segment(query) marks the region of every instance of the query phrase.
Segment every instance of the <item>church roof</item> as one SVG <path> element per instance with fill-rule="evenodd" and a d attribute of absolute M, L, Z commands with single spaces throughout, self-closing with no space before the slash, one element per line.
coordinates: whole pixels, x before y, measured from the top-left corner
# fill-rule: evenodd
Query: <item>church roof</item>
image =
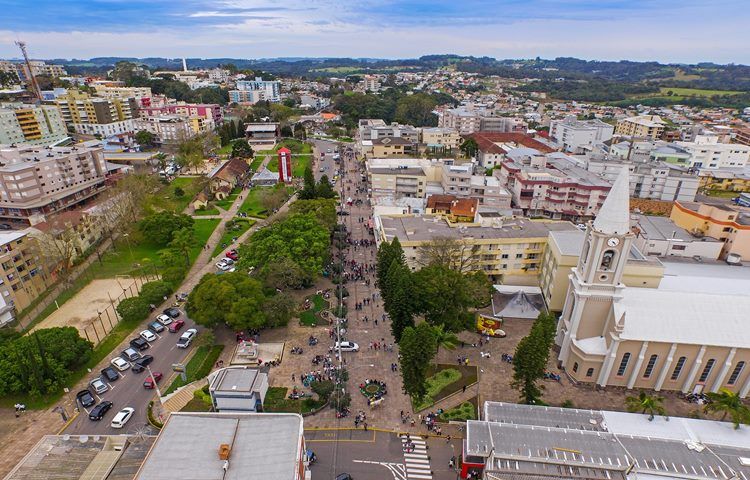
<path fill-rule="evenodd" d="M 607 234 L 627 234 L 630 230 L 629 199 L 629 172 L 625 166 L 618 176 L 593 223 L 593 228 L 598 231 Z"/>

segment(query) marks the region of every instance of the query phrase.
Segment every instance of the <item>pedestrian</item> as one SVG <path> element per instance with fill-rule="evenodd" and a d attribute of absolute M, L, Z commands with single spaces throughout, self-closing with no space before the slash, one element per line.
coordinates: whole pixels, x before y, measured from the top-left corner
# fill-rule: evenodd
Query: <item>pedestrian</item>
<path fill-rule="evenodd" d="M 295 374 L 292 374 L 291 378 L 293 383 L 294 381 L 295 383 Z"/>
<path fill-rule="evenodd" d="M 465 384 L 462 388 L 462 392 L 465 393 L 466 391 L 467 386 Z"/>
<path fill-rule="evenodd" d="M 363 423 L 364 431 L 368 431 L 368 426 L 367 422 L 365 422 Z"/>
<path fill-rule="evenodd" d="M 451 441 L 451 435 L 447 435 L 446 439 L 446 443 L 450 443 Z"/>
<path fill-rule="evenodd" d="M 455 464 L 455 456 L 452 456 L 450 460 L 449 461 L 449 469 L 453 469 Z"/>

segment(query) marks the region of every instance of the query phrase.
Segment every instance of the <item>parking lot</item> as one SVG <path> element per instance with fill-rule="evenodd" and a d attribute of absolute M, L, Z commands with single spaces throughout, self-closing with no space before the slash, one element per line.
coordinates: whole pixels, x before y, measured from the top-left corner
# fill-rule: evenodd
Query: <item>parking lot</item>
<path fill-rule="evenodd" d="M 156 389 L 147 389 L 142 385 L 149 375 L 147 370 L 135 374 L 131 367 L 126 370 L 116 372 L 119 378 L 115 381 L 105 381 L 108 390 L 99 395 L 90 388 L 97 404 L 104 400 L 113 402 L 113 406 L 100 421 L 92 421 L 87 417 L 92 407 L 84 408 L 79 405 L 80 413 L 64 431 L 70 434 L 104 434 L 133 433 L 143 428 L 148 424 L 146 411 L 148 402 L 156 398 Z M 177 341 L 188 328 L 196 328 L 195 323 L 186 316 L 184 310 L 180 310 L 180 314 L 177 320 L 184 320 L 185 324 L 177 333 L 171 333 L 166 327 L 162 332 L 154 333 L 156 339 L 150 343 L 150 348 L 139 353 L 154 356 L 153 362 L 149 366 L 152 372 L 161 372 L 164 378 L 157 385 L 165 390 L 173 379 L 172 364 L 183 362 L 193 347 L 177 348 Z M 115 429 L 110 426 L 110 422 L 117 412 L 126 407 L 133 407 L 136 411 L 123 429 Z M 100 372 L 92 370 L 89 380 L 100 376 Z M 154 312 L 148 321 L 153 321 L 160 312 Z M 68 394 L 73 399 L 78 392 L 73 391 Z M 141 330 L 135 332 L 131 338 L 135 338 Z M 111 359 L 120 352 L 112 352 Z"/>

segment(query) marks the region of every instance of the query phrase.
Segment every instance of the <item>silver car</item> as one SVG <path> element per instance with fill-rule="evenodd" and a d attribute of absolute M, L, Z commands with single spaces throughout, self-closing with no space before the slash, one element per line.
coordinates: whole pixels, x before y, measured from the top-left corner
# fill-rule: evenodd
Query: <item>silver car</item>
<path fill-rule="evenodd" d="M 102 377 L 98 377 L 92 380 L 91 380 L 89 384 L 96 393 L 100 395 L 107 391 L 110 387 L 100 378 Z"/>

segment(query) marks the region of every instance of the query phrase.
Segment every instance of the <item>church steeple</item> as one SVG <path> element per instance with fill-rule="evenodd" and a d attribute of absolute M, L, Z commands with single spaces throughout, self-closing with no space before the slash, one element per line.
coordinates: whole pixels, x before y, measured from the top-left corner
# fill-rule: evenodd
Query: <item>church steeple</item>
<path fill-rule="evenodd" d="M 629 173 L 627 167 L 623 167 L 607 196 L 593 223 L 593 228 L 602 233 L 613 235 L 624 235 L 630 231 L 629 205 Z"/>

